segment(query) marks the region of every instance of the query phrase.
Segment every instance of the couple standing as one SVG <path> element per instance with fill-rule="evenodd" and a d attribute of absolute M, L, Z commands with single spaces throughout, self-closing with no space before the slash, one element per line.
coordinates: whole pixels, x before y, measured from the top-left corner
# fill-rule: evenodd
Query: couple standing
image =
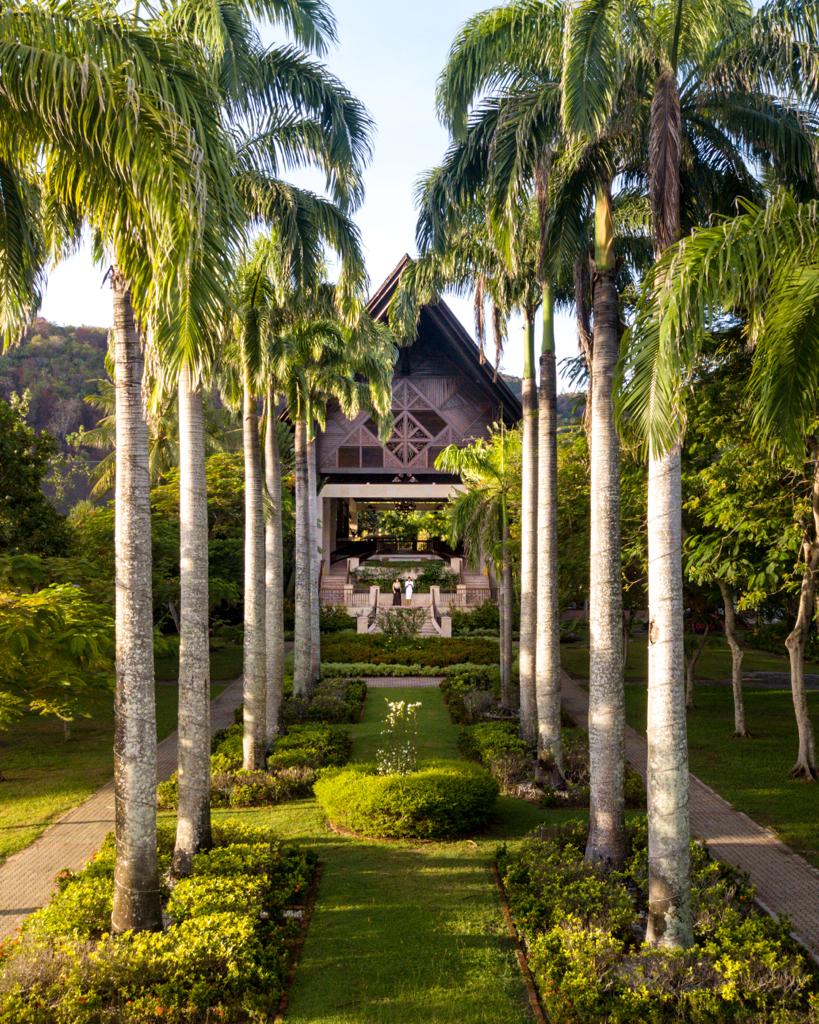
<path fill-rule="evenodd" d="M 392 586 L 393 602 L 393 606 L 401 606 L 402 602 L 401 598 L 402 586 L 400 579 L 396 578 L 393 582 Z M 407 578 L 403 587 L 406 606 L 410 606 L 413 597 L 414 585 L 411 578 Z"/>

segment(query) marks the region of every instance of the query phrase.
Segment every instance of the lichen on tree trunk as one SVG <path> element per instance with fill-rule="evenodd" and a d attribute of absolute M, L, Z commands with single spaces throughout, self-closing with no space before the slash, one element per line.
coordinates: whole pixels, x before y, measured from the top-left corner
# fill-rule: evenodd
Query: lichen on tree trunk
<path fill-rule="evenodd" d="M 243 436 L 245 480 L 244 613 L 243 684 L 243 767 L 247 770 L 264 769 L 266 753 L 265 561 L 265 528 L 264 524 L 262 470 L 257 405 L 249 381 L 245 380 L 243 403 Z"/>
<path fill-rule="evenodd" d="M 614 371 L 619 349 L 619 314 L 617 289 L 614 277 L 613 233 L 610 189 L 599 189 L 596 207 L 596 264 L 593 279 L 594 325 L 591 384 L 591 494 L 589 612 L 590 645 L 589 689 L 590 818 L 586 855 L 588 861 L 618 867 L 625 857 L 624 774 L 624 697 L 622 651 L 622 594 L 620 536 L 619 444 L 614 422 L 612 392 Z"/>
<path fill-rule="evenodd" d="M 211 843 L 210 789 L 210 688 L 208 564 L 208 511 L 205 466 L 205 431 L 201 389 L 194 384 L 190 370 L 186 367 L 181 370 L 178 384 L 180 487 L 180 631 L 178 697 L 178 817 L 172 871 L 178 877 L 190 875 L 193 856 Z"/>
<path fill-rule="evenodd" d="M 265 459 L 265 481 L 268 499 L 265 529 L 265 613 L 266 687 L 265 739 L 268 751 L 279 732 L 285 659 L 284 640 L 282 499 L 281 464 L 273 394 L 268 394 L 266 406 Z"/>
<path fill-rule="evenodd" d="M 156 843 L 156 731 L 154 673 L 149 441 L 143 392 L 143 356 L 127 283 L 116 268 L 112 272 L 116 442 L 115 561 L 116 639 L 116 672 L 114 768 L 116 856 L 112 921 L 112 932 L 155 930 L 162 926 Z"/>

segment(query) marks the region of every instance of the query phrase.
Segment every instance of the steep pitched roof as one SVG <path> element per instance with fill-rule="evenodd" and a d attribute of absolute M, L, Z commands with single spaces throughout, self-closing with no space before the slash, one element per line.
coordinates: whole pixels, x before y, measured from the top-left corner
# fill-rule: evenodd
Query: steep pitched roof
<path fill-rule="evenodd" d="M 482 362 L 478 346 L 446 303 L 440 300 L 422 307 L 422 312 L 426 313 L 434 323 L 456 360 L 465 364 L 469 370 L 478 372 L 483 384 L 492 392 L 498 404 L 505 412 L 504 419 L 517 423 L 522 414 L 520 399 L 499 372 L 496 376 L 492 366 L 486 361 Z M 367 306 L 368 311 L 375 321 L 386 322 L 390 303 L 405 269 L 412 262 L 410 256 L 405 254 L 393 270 L 372 295 Z"/>

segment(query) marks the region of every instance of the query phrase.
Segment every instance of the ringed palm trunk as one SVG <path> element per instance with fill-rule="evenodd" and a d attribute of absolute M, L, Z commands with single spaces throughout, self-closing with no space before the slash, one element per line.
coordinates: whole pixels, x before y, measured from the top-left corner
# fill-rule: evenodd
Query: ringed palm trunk
<path fill-rule="evenodd" d="M 265 526 L 265 613 L 266 691 L 265 737 L 267 750 L 271 747 L 279 732 L 279 722 L 283 693 L 284 659 L 283 550 L 281 464 L 273 395 L 269 393 L 267 399 L 265 446 L 265 479 L 268 498 L 268 514 Z"/>
<path fill-rule="evenodd" d="M 266 749 L 266 689 L 265 618 L 265 531 L 263 505 L 262 470 L 257 406 L 248 380 L 245 379 L 243 400 L 243 436 L 245 483 L 244 605 L 243 690 L 243 767 L 247 770 L 264 769 Z"/>
<path fill-rule="evenodd" d="M 536 632 L 536 692 L 538 733 L 537 746 L 539 759 L 550 764 L 558 782 L 563 780 L 563 761 L 561 735 L 559 625 L 559 605 L 557 563 L 557 384 L 554 329 L 554 301 L 551 286 L 547 284 L 543 289 L 543 334 L 538 401 L 538 458 Z"/>
<path fill-rule="evenodd" d="M 735 609 L 732 591 L 725 581 L 719 580 L 719 587 L 723 602 L 725 638 L 731 652 L 732 664 L 732 685 L 735 725 L 734 736 L 740 738 L 749 738 L 746 725 L 743 694 L 742 673 L 742 664 L 744 652 L 737 635 Z"/>
<path fill-rule="evenodd" d="M 114 765 L 116 855 L 112 931 L 159 929 L 162 925 L 156 846 L 156 728 L 153 649 L 152 568 L 149 459 L 149 439 L 143 399 L 143 357 L 132 308 L 129 287 L 116 268 L 112 273 L 116 419 L 115 573 L 116 581 L 116 675 Z"/>
<path fill-rule="evenodd" d="M 501 530 L 502 562 L 500 568 L 499 609 L 500 641 L 500 670 L 501 706 L 506 709 L 511 708 L 512 657 L 513 645 L 513 607 L 514 595 L 512 569 L 509 553 L 509 527 L 506 497 L 502 497 Z"/>
<path fill-rule="evenodd" d="M 595 213 L 595 265 L 593 287 L 594 318 L 591 384 L 590 500 L 591 504 L 589 608 L 590 637 L 589 700 L 590 817 L 586 860 L 614 867 L 621 866 L 625 853 L 624 786 L 624 696 L 622 650 L 622 601 L 620 535 L 619 446 L 613 415 L 613 376 L 619 348 L 619 316 L 614 257 L 612 212 L 610 188 L 604 187 L 598 191 Z"/>
<path fill-rule="evenodd" d="M 679 443 L 662 454 L 650 449 L 648 487 L 649 612 L 647 764 L 649 907 L 646 939 L 651 944 L 672 948 L 685 948 L 693 943 L 690 896 L 690 835 L 688 797 L 689 784 L 685 698 L 683 595 L 681 552 L 681 460 Z M 650 190 L 655 236 L 655 249 L 659 254 L 676 241 L 680 232 L 680 159 L 681 113 L 676 74 L 677 46 L 683 9 L 681 0 L 677 9 L 671 65 L 657 77 L 652 103 L 649 143 Z"/>
<path fill-rule="evenodd" d="M 296 501 L 295 546 L 295 610 L 294 633 L 294 668 L 293 689 L 296 696 L 309 697 L 311 686 L 311 618 L 310 609 L 311 567 L 309 526 L 308 475 L 308 448 L 307 425 L 305 418 L 297 418 L 295 424 L 295 497 Z"/>
<path fill-rule="evenodd" d="M 815 608 L 816 575 L 819 570 L 819 447 L 813 446 L 814 471 L 812 497 L 813 529 L 812 538 L 804 540 L 803 553 L 805 563 L 796 622 L 786 641 L 789 656 L 792 696 L 798 732 L 798 753 L 797 760 L 790 773 L 791 777 L 809 780 L 817 779 L 814 733 L 808 709 L 804 671 L 805 649 Z"/>
<path fill-rule="evenodd" d="M 535 638 L 537 614 L 537 477 L 538 467 L 537 436 L 537 401 L 534 368 L 534 315 L 527 310 L 525 328 L 524 365 L 522 387 L 522 463 L 521 486 L 521 596 L 519 662 L 520 684 L 520 732 L 523 739 L 532 746 L 536 746 L 538 734 L 535 667 Z"/>
<path fill-rule="evenodd" d="M 180 484 L 180 614 L 178 741 L 178 818 L 172 870 L 176 876 L 190 875 L 193 855 L 211 844 L 210 793 L 210 695 L 208 557 L 208 513 L 205 462 L 205 433 L 201 389 L 194 384 L 190 370 L 183 367 L 178 384 Z"/>
<path fill-rule="evenodd" d="M 308 438 L 308 517 L 310 564 L 310 626 L 311 638 L 310 661 L 310 686 L 312 691 L 320 676 L 320 646 L 321 642 L 320 625 L 320 595 L 319 591 L 320 565 L 318 530 L 318 515 L 316 449 L 315 436 Z"/>
<path fill-rule="evenodd" d="M 690 843 L 688 819 L 689 783 L 685 704 L 681 538 L 680 448 L 678 444 L 659 458 L 650 453 L 648 499 L 648 552 L 650 607 L 648 659 L 647 762 L 649 909 L 646 939 L 651 944 L 673 948 L 690 946 L 693 942 L 689 879 Z"/>

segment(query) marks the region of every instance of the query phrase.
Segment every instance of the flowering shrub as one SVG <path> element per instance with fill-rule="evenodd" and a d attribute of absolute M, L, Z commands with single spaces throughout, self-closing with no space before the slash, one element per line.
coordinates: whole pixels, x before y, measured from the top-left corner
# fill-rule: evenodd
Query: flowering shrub
<path fill-rule="evenodd" d="M 266 829 L 227 821 L 213 827 L 214 849 L 195 856 L 193 875 L 177 884 L 165 904 L 169 924 L 164 931 L 109 935 L 113 882 L 113 844 L 110 838 L 83 873 L 61 875 L 61 890 L 49 906 L 28 918 L 20 939 L 6 945 L 0 968 L 0 1020 L 25 1024 L 132 1024 L 163 1021 L 185 1024 L 261 1022 L 271 1019 L 281 993 L 296 927 L 284 910 L 301 900 L 316 867 L 313 856 L 279 844 Z M 163 825 L 157 838 L 161 869 L 168 868 L 173 846 L 173 829 Z"/>
<path fill-rule="evenodd" d="M 692 902 L 696 945 L 685 951 L 661 951 L 643 944 L 647 898 L 647 838 L 644 824 L 629 826 L 630 855 L 622 871 L 605 873 L 583 861 L 588 826 L 576 822 L 527 841 L 513 854 L 501 849 L 498 860 L 513 915 L 527 948 L 530 965 L 549 1019 L 580 1024 L 648 1022 L 652 1024 L 764 1024 L 808 1024 L 819 1005 L 817 975 L 788 933 L 787 922 L 772 920 L 753 907 L 753 888 L 735 870 L 712 859 L 703 848 L 692 842 Z"/>
<path fill-rule="evenodd" d="M 378 775 L 373 765 L 356 765 L 333 771 L 322 772 L 314 788 L 319 803 L 332 823 L 362 835 L 391 838 L 444 838 L 468 834 L 485 826 L 491 816 L 498 793 L 498 785 L 488 772 L 480 766 L 459 761 L 439 761 L 423 765 L 408 775 Z"/>
<path fill-rule="evenodd" d="M 376 757 L 378 774 L 384 775 L 391 774 L 405 775 L 416 770 L 417 764 L 417 711 L 421 706 L 421 702 L 409 703 L 405 701 L 390 702 L 386 700 L 388 710 L 381 735 L 383 746 L 377 750 Z"/>

